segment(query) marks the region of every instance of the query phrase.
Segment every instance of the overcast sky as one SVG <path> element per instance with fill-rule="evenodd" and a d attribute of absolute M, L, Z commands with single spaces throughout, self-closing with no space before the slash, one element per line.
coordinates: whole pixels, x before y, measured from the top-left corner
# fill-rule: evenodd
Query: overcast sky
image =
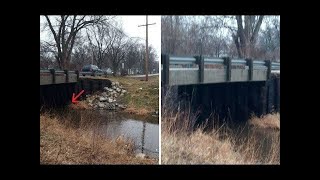
<path fill-rule="evenodd" d="M 138 25 L 142 25 L 146 24 L 146 16 L 144 15 L 131 15 L 129 16 L 117 16 L 116 19 L 121 22 L 124 31 L 127 36 L 132 37 L 137 37 L 141 38 L 140 42 L 144 44 L 145 44 L 146 34 L 146 26 L 138 27 Z M 161 16 L 148 16 L 148 24 L 155 23 L 157 24 L 153 25 L 148 26 L 148 42 L 149 46 L 152 45 L 152 47 L 156 50 L 158 58 L 157 60 L 159 61 L 161 57 Z M 40 39 L 43 40 L 49 40 L 47 39 L 53 40 L 51 33 L 52 32 L 46 31 L 41 31 L 41 25 L 46 21 L 44 17 L 40 16 Z"/>
<path fill-rule="evenodd" d="M 142 38 L 141 43 L 145 43 L 146 33 L 146 28 L 145 26 L 139 27 L 137 26 L 140 25 L 146 24 L 146 15 L 136 16 L 131 15 L 133 16 L 119 16 L 119 17 L 122 21 L 122 25 L 125 32 L 128 36 L 133 37 L 138 37 Z M 156 49 L 159 61 L 161 57 L 161 16 L 148 16 L 148 24 L 156 23 L 157 24 L 148 26 L 148 44 L 154 46 L 152 47 Z"/>

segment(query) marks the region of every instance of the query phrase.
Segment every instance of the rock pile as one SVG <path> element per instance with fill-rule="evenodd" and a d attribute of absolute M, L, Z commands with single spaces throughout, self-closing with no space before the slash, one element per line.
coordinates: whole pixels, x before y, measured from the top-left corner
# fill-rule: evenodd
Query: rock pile
<path fill-rule="evenodd" d="M 93 95 L 87 95 L 87 99 L 86 100 L 89 106 L 94 108 L 97 109 L 102 109 L 115 110 L 120 108 L 121 109 L 125 109 L 126 107 L 127 106 L 123 105 L 117 103 L 117 98 L 123 96 L 127 91 L 118 83 L 120 82 L 112 82 L 111 87 L 112 88 L 105 87 L 103 88 L 103 92 L 99 94 Z"/>

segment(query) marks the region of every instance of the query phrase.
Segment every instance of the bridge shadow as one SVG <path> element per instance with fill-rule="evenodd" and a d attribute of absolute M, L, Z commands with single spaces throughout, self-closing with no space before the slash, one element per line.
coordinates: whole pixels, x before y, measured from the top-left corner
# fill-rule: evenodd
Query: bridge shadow
<path fill-rule="evenodd" d="M 44 106 L 45 107 L 62 107 L 67 105 L 71 103 L 72 94 L 73 94 L 75 89 L 76 83 L 70 83 L 66 84 L 60 84 L 44 85 L 40 86 L 40 107 Z"/>
<path fill-rule="evenodd" d="M 211 84 L 189 85 L 172 86 L 164 88 L 162 95 L 163 107 L 171 109 L 174 113 L 178 113 L 183 116 L 187 116 L 183 114 L 194 114 L 193 120 L 189 119 L 194 128 L 203 127 L 206 129 L 211 129 L 214 125 L 219 125 L 226 124 L 231 127 L 246 123 L 249 118 L 253 115 L 260 116 L 268 113 L 280 111 L 280 103 L 279 99 L 280 94 L 279 87 L 275 85 L 277 81 L 272 79 L 268 82 L 264 81 L 250 82 L 243 82 L 221 83 Z"/>

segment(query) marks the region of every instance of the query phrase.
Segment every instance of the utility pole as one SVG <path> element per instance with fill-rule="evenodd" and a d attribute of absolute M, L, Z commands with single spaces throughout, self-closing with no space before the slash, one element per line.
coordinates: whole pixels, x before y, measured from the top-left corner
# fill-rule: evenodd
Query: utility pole
<path fill-rule="evenodd" d="M 146 26 L 146 52 L 145 65 L 146 81 L 148 81 L 148 27 L 149 25 L 153 25 L 157 23 L 148 24 L 148 15 L 146 15 L 146 24 L 144 25 L 140 25 L 137 27 Z"/>

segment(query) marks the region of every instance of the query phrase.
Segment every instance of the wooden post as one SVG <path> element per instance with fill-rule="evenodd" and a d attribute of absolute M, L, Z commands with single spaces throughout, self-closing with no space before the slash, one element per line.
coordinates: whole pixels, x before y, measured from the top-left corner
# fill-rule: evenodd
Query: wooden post
<path fill-rule="evenodd" d="M 145 67 L 146 79 L 144 80 L 148 81 L 148 57 L 149 59 L 148 54 L 149 54 L 148 49 L 148 17 L 146 14 L 146 52 Z"/>
<path fill-rule="evenodd" d="M 259 102 L 260 115 L 262 115 L 266 114 L 267 106 L 267 88 L 266 83 L 262 83 L 262 85 L 260 85 L 259 90 L 259 96 L 260 98 L 259 97 L 260 104 Z"/>
<path fill-rule="evenodd" d="M 64 82 L 69 83 L 69 74 L 68 70 L 64 70 L 64 72 L 66 75 L 66 81 Z"/>
<path fill-rule="evenodd" d="M 265 108 L 267 109 L 266 112 L 266 113 L 270 113 L 272 110 L 274 95 L 274 88 L 273 83 L 274 85 L 274 79 L 270 79 L 266 81 L 266 92 L 267 90 L 266 94 L 267 92 L 266 97 L 267 95 L 266 100 L 267 101 L 266 104 L 267 107 Z"/>
<path fill-rule="evenodd" d="M 89 82 L 91 95 L 94 91 L 94 90 L 93 87 L 94 89 L 93 84 L 94 86 L 93 80 L 90 80 Z"/>
<path fill-rule="evenodd" d="M 244 96 L 243 108 L 244 106 L 243 110 L 244 118 L 246 120 L 248 120 L 249 116 L 248 111 L 249 113 L 248 108 L 249 110 L 248 103 L 248 83 L 245 83 L 244 86 L 244 92 L 242 93 L 244 93 L 243 97 Z"/>
<path fill-rule="evenodd" d="M 225 94 L 224 98 L 225 98 L 224 104 L 225 106 L 224 105 L 225 118 L 227 121 L 231 120 L 232 116 L 231 118 L 232 98 L 232 91 L 231 93 L 232 87 L 231 89 L 230 85 L 232 85 L 231 83 L 228 87 L 227 85 L 225 86 L 223 86 L 223 90 L 225 93 L 223 94 Z"/>
<path fill-rule="evenodd" d="M 277 76 L 275 79 L 275 110 L 278 112 L 280 112 L 280 77 L 278 78 Z"/>
<path fill-rule="evenodd" d="M 247 64 L 249 68 L 248 73 L 248 77 L 249 75 L 248 80 L 251 81 L 253 80 L 253 60 L 251 59 L 246 59 Z"/>
<path fill-rule="evenodd" d="M 163 64 L 163 75 L 164 73 L 163 80 L 164 84 L 167 85 L 169 84 L 169 66 L 170 64 L 169 59 L 169 55 L 167 54 L 162 54 L 161 57 L 161 64 Z"/>
<path fill-rule="evenodd" d="M 271 61 L 269 60 L 265 60 L 265 63 L 268 69 L 267 70 L 267 80 L 271 78 Z"/>
<path fill-rule="evenodd" d="M 101 79 L 99 82 L 98 80 L 98 90 L 103 90 L 102 81 Z"/>
<path fill-rule="evenodd" d="M 77 69 L 75 72 L 77 75 L 77 81 L 79 81 L 79 71 Z"/>
<path fill-rule="evenodd" d="M 250 117 L 252 112 L 255 113 L 256 113 L 255 107 L 255 103 L 254 105 L 255 102 L 254 99 L 255 101 L 254 96 L 256 95 L 255 91 L 256 93 L 254 86 L 255 88 L 255 83 L 248 83 L 248 93 L 247 91 L 248 97 L 248 117 Z"/>
<path fill-rule="evenodd" d="M 50 72 L 52 76 L 52 84 L 55 84 L 55 70 L 54 69 L 50 69 Z"/>
<path fill-rule="evenodd" d="M 201 54 L 200 56 L 195 56 L 196 60 L 197 65 L 198 63 L 199 69 L 199 82 L 202 83 L 204 82 L 204 58 Z"/>
<path fill-rule="evenodd" d="M 231 81 L 231 58 L 230 57 L 226 57 L 222 59 L 224 59 L 224 64 L 225 64 L 227 69 L 226 76 L 226 81 Z"/>

